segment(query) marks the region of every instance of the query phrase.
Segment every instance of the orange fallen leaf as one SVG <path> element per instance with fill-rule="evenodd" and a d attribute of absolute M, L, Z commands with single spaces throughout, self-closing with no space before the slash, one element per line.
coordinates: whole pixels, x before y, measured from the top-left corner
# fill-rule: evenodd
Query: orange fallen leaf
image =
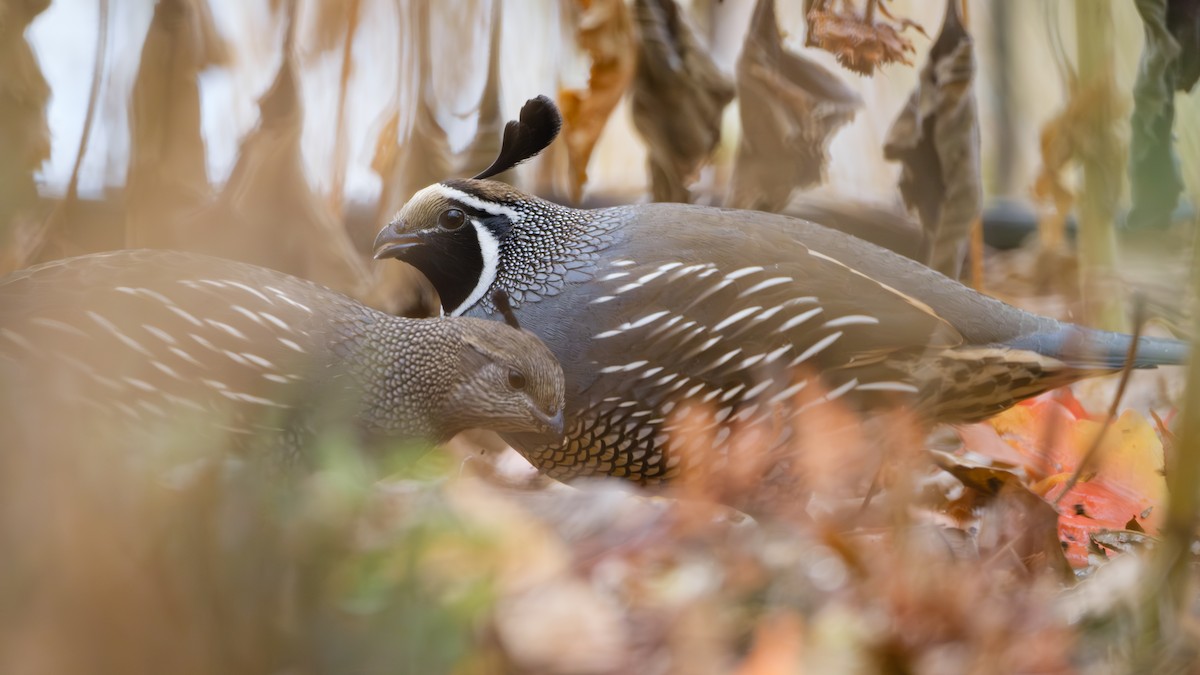
<path fill-rule="evenodd" d="M 1131 522 L 1150 534 L 1156 533 L 1161 523 L 1161 506 L 1166 498 L 1163 443 L 1149 419 L 1128 409 L 1105 432 L 1103 422 L 1090 419 L 1073 396 L 1061 396 L 1059 401 L 1049 394 L 1013 408 L 984 423 L 959 429 L 966 449 L 1024 468 L 1030 490 L 1058 506 L 1060 538 L 1064 543 L 1068 559 L 1076 566 L 1087 566 L 1089 537 L 1105 530 L 1124 530 Z M 1066 495 L 1059 497 L 1082 458 L 1103 431 L 1103 438 L 1088 471 Z"/>

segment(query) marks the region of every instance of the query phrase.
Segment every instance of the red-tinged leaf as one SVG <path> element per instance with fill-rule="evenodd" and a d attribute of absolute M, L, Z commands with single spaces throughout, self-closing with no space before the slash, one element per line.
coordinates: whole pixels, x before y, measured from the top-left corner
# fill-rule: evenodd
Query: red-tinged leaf
<path fill-rule="evenodd" d="M 1133 411 L 1126 411 L 1105 432 L 1102 422 L 1078 416 L 1086 413 L 1073 396 L 1063 395 L 1042 397 L 1013 408 L 985 423 L 959 429 L 966 449 L 1025 468 L 1030 489 L 1051 503 L 1058 502 L 1059 532 L 1072 566 L 1087 566 L 1089 537 L 1102 531 L 1129 529 L 1130 520 L 1147 533 L 1157 533 L 1166 492 L 1162 443 L 1150 421 Z M 1080 461 L 1103 431 L 1104 435 L 1088 473 L 1063 498 L 1058 499 Z"/>
<path fill-rule="evenodd" d="M 1104 531 L 1129 529 L 1130 520 L 1143 530 L 1151 534 L 1157 533 L 1161 519 L 1158 505 L 1131 490 L 1103 480 L 1079 482 L 1059 503 L 1059 534 L 1068 560 L 1074 567 L 1085 567 L 1088 563 L 1088 545 L 1092 537 Z M 1047 496 L 1052 500 L 1065 482 L 1065 476 Z"/>

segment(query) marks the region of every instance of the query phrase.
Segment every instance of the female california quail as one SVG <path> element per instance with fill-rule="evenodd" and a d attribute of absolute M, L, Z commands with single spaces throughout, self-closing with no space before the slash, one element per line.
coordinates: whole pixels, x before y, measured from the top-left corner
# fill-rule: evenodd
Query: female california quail
<path fill-rule="evenodd" d="M 58 260 L 16 273 L 0 281 L 0 371 L 10 396 L 18 396 L 16 417 L 28 417 L 46 406 L 54 413 L 34 422 L 42 426 L 49 418 L 79 425 L 84 418 L 127 439 L 136 428 L 138 442 L 171 432 L 268 442 L 290 460 L 316 432 L 344 423 L 365 440 L 402 438 L 441 441 L 468 427 L 534 434 L 552 442 L 562 437 L 564 388 L 560 366 L 536 336 L 498 323 L 473 319 L 402 319 L 384 314 L 321 286 L 270 269 L 199 255 L 164 251 L 130 250 Z"/>
<path fill-rule="evenodd" d="M 608 474 L 654 484 L 689 469 L 687 458 L 670 443 L 674 412 L 686 402 L 708 404 L 719 427 L 715 443 L 728 439 L 731 426 L 769 419 L 819 377 L 824 392 L 813 404 L 838 399 L 861 407 L 904 402 L 933 422 L 978 421 L 1050 388 L 1122 368 L 1131 336 L 1091 330 L 1027 313 L 979 293 L 900 255 L 808 221 L 766 213 L 675 204 L 644 204 L 592 210 L 566 208 L 484 179 L 536 153 L 556 135 L 559 114 L 543 96 L 530 101 L 507 130 L 501 158 L 475 180 L 448 180 L 419 191 L 376 238 L 376 258 L 393 257 L 413 265 L 434 282 L 447 315 L 493 317 L 492 291 L 505 290 L 521 322 L 537 333 L 561 361 L 567 378 L 567 438 L 559 444 L 511 437 L 534 464 L 556 478 Z M 1181 363 L 1188 352 L 1178 341 L 1141 338 L 1133 367 Z"/>

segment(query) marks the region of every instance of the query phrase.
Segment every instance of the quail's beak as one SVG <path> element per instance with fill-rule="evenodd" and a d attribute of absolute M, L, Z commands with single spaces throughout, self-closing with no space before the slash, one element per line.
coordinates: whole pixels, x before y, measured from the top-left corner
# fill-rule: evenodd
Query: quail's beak
<path fill-rule="evenodd" d="M 399 258 L 405 250 L 422 244 L 420 236 L 415 233 L 400 233 L 400 221 L 393 221 L 380 231 L 373 244 L 374 252 L 374 259 Z"/>
<path fill-rule="evenodd" d="M 536 413 L 541 421 L 544 423 L 547 429 L 547 436 L 552 438 L 556 441 L 561 439 L 564 433 L 565 425 L 563 412 L 561 409 L 553 416 L 549 416 L 545 415 L 539 411 Z"/>
<path fill-rule="evenodd" d="M 565 430 L 564 413 L 560 410 L 552 416 L 547 414 L 540 410 L 534 409 L 531 414 L 544 425 L 545 430 L 538 432 L 517 432 L 501 433 L 501 437 L 513 447 L 519 450 L 525 450 L 548 445 L 556 445 L 562 442 Z"/>

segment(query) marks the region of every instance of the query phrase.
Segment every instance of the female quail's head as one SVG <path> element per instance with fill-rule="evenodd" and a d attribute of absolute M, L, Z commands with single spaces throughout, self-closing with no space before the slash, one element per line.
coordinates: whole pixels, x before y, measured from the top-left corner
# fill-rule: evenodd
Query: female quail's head
<path fill-rule="evenodd" d="M 447 436 L 469 428 L 484 428 L 503 433 L 527 434 L 552 442 L 561 439 L 563 432 L 564 385 L 561 367 L 547 347 L 533 334 L 490 321 L 464 318 L 437 320 L 452 325 L 462 341 L 454 371 L 459 376 L 444 392 L 444 406 L 436 417 L 454 423 Z"/>

